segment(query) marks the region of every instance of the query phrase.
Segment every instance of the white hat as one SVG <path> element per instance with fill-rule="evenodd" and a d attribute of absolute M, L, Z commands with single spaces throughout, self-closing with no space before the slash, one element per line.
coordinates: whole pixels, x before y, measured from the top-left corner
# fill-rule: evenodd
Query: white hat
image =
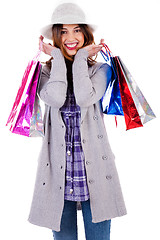
<path fill-rule="evenodd" d="M 61 4 L 57 7 L 55 9 L 52 15 L 51 22 L 50 24 L 46 26 L 41 29 L 41 34 L 45 37 L 52 40 L 52 30 L 53 24 L 86 24 L 90 26 L 93 31 L 96 29 L 96 25 L 90 24 L 86 21 L 85 13 L 82 10 L 79 6 L 73 3 L 64 3 L 62 4 Z"/>

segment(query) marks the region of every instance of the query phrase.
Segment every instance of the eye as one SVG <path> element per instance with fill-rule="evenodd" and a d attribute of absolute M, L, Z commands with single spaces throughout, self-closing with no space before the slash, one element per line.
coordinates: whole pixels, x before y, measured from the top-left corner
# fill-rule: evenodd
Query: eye
<path fill-rule="evenodd" d="M 61 35 L 64 34 L 66 34 L 68 32 L 63 30 L 61 31 Z"/>
<path fill-rule="evenodd" d="M 77 33 L 82 31 L 80 30 L 82 29 L 76 29 L 75 32 L 77 32 Z"/>

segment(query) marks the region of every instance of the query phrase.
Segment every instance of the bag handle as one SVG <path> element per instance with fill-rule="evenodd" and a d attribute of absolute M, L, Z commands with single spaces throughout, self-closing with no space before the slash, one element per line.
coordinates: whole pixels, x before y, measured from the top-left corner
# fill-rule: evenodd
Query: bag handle
<path fill-rule="evenodd" d="M 41 41 L 38 52 L 37 53 L 33 59 L 32 61 L 36 61 L 34 62 L 38 61 L 42 52 L 42 43 Z"/>
<path fill-rule="evenodd" d="M 111 66 L 114 73 L 115 78 L 119 77 L 117 75 L 117 73 L 115 63 L 113 60 L 114 55 L 113 54 L 107 45 L 108 44 L 102 43 L 103 47 L 104 47 L 106 51 L 105 53 L 102 49 L 100 52 L 102 55 L 104 59 L 108 64 L 108 61 L 110 66 Z"/>
<path fill-rule="evenodd" d="M 110 61 L 110 57 L 112 57 L 112 53 L 108 46 L 104 43 L 101 43 L 105 49 L 106 51 L 106 53 L 103 49 L 100 51 L 102 55 L 105 60 L 106 61 Z"/>

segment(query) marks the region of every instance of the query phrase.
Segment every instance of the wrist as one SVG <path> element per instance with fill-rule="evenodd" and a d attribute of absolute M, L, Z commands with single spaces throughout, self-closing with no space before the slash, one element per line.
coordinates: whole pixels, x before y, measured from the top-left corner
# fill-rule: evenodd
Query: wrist
<path fill-rule="evenodd" d="M 77 58 L 83 58 L 87 59 L 89 54 L 87 50 L 84 48 L 82 48 L 78 50 L 76 55 L 74 56 Z"/>
<path fill-rule="evenodd" d="M 55 48 L 52 49 L 51 54 L 51 55 L 53 58 L 62 57 L 63 55 L 60 49 L 55 47 Z"/>

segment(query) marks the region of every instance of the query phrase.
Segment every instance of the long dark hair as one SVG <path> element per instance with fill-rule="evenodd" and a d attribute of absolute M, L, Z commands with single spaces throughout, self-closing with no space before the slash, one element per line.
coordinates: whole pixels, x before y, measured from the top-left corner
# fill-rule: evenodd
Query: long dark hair
<path fill-rule="evenodd" d="M 73 61 L 73 57 L 68 55 L 67 53 L 63 47 L 61 43 L 61 30 L 63 26 L 63 24 L 54 24 L 52 28 L 53 40 L 53 45 L 58 48 L 60 48 L 64 57 L 71 61 Z M 94 38 L 92 30 L 87 24 L 78 24 L 81 29 L 81 30 L 84 35 L 84 44 L 82 48 L 88 45 L 95 43 L 94 40 Z M 89 66 L 91 66 L 95 64 L 96 63 L 95 59 L 92 59 L 92 57 L 88 57 L 87 61 Z M 51 69 L 51 60 L 54 58 L 51 58 L 47 61 L 46 62 L 47 66 Z"/>

